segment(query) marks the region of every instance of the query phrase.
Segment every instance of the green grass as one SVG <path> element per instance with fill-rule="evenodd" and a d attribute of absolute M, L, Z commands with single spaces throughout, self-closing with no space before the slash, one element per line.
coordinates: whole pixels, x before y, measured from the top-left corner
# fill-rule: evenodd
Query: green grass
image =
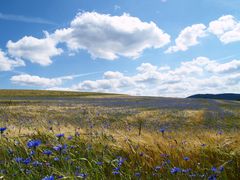
<path fill-rule="evenodd" d="M 57 91 L 39 90 L 0 90 L 0 97 L 77 97 L 94 96 L 119 96 L 120 94 L 103 93 L 89 92 L 82 92 L 64 91 Z"/>

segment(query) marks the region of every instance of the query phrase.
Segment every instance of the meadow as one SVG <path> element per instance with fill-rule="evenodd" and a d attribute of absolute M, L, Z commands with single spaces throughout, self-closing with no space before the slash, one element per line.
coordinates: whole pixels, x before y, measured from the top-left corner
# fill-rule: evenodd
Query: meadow
<path fill-rule="evenodd" d="M 154 97 L 135 97 L 124 95 L 93 93 L 60 92 L 56 91 L 17 91 L 1 90 L 0 96 L 0 179 L 42 179 L 46 180 L 59 179 L 161 179 L 240 179 L 240 102 L 236 101 L 193 99 L 162 98 Z"/>

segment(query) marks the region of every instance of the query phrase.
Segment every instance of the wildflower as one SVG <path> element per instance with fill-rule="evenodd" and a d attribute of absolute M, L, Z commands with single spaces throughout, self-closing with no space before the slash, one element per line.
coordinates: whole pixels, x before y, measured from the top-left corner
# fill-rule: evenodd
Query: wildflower
<path fill-rule="evenodd" d="M 65 161 L 67 161 L 71 159 L 68 155 L 66 158 L 65 156 Z"/>
<path fill-rule="evenodd" d="M 41 141 L 39 140 L 30 140 L 27 144 L 28 148 L 34 148 L 38 147 L 41 143 Z"/>
<path fill-rule="evenodd" d="M 210 175 L 212 176 L 208 177 L 208 180 L 217 180 L 217 176 L 215 175 Z"/>
<path fill-rule="evenodd" d="M 119 171 L 120 169 L 120 167 L 117 167 L 112 170 L 116 171 Z"/>
<path fill-rule="evenodd" d="M 80 134 L 79 132 L 75 132 L 75 136 L 77 137 L 81 135 Z"/>
<path fill-rule="evenodd" d="M 189 161 L 190 158 L 188 157 L 184 157 L 185 162 L 186 161 Z"/>
<path fill-rule="evenodd" d="M 35 161 L 33 163 L 32 161 L 32 165 L 35 167 L 40 166 L 42 166 L 42 163 L 38 162 L 40 161 Z"/>
<path fill-rule="evenodd" d="M 155 169 L 155 171 L 159 171 L 161 168 L 161 166 L 156 166 Z"/>
<path fill-rule="evenodd" d="M 73 137 L 72 136 L 68 136 L 68 140 L 72 140 Z"/>
<path fill-rule="evenodd" d="M 220 172 L 223 172 L 224 170 L 224 166 L 220 166 L 219 169 Z"/>
<path fill-rule="evenodd" d="M 121 173 L 118 171 L 113 171 L 112 174 L 117 175 Z"/>
<path fill-rule="evenodd" d="M 140 172 L 136 172 L 135 175 L 136 177 L 140 177 L 141 175 L 141 173 Z"/>
<path fill-rule="evenodd" d="M 54 176 L 50 175 L 52 176 L 47 176 L 42 179 L 43 180 L 54 180 Z"/>
<path fill-rule="evenodd" d="M 172 173 L 170 174 L 175 174 L 182 171 L 181 170 L 181 169 L 177 167 L 173 167 L 175 168 L 172 168 L 170 172 Z"/>
<path fill-rule="evenodd" d="M 35 151 L 31 150 L 30 152 L 30 156 L 31 156 L 35 155 Z"/>
<path fill-rule="evenodd" d="M 165 128 L 160 128 L 159 132 L 160 131 L 163 135 L 165 131 Z"/>
<path fill-rule="evenodd" d="M 217 168 L 216 167 L 212 167 L 211 169 L 213 172 L 217 172 Z"/>
<path fill-rule="evenodd" d="M 99 162 L 101 161 L 95 163 L 100 166 L 103 165 L 103 162 Z"/>
<path fill-rule="evenodd" d="M 0 132 L 2 135 L 7 128 L 5 127 L 0 127 Z"/>
<path fill-rule="evenodd" d="M 121 166 L 125 160 L 123 157 L 119 156 L 118 159 L 118 166 Z"/>
<path fill-rule="evenodd" d="M 52 148 L 56 151 L 60 151 L 64 148 L 63 147 L 62 145 L 59 145 L 55 146 Z"/>
<path fill-rule="evenodd" d="M 56 137 L 59 139 L 63 137 L 64 137 L 64 133 L 59 133 L 61 134 L 57 134 Z"/>
<path fill-rule="evenodd" d="M 22 159 L 22 163 L 26 165 L 27 165 L 31 162 L 31 158 L 27 158 L 23 160 Z"/>
<path fill-rule="evenodd" d="M 189 168 L 187 169 L 182 169 L 183 174 L 184 173 L 187 173 L 191 171 L 191 169 Z"/>
<path fill-rule="evenodd" d="M 54 161 L 59 161 L 59 159 L 60 158 L 56 157 L 55 156 Z"/>
<path fill-rule="evenodd" d="M 87 174 L 85 173 L 81 173 L 77 176 L 83 178 L 85 178 L 83 179 L 87 178 Z"/>
<path fill-rule="evenodd" d="M 20 157 L 16 157 L 15 160 L 17 163 L 21 163 L 23 160 L 24 159 Z"/>
<path fill-rule="evenodd" d="M 43 155 L 44 154 L 48 156 L 50 156 L 52 153 L 52 151 L 47 149 L 43 151 Z"/>

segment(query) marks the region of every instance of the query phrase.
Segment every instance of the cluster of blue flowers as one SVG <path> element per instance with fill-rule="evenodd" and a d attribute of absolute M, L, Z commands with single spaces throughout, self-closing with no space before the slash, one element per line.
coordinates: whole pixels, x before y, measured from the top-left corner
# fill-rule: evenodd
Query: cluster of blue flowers
<path fill-rule="evenodd" d="M 14 151 L 9 147 L 8 152 L 13 158 L 13 162 L 21 167 L 21 166 L 28 167 L 31 165 L 31 167 L 50 167 L 59 161 L 70 161 L 71 159 L 70 149 L 74 149 L 75 147 L 74 145 L 64 144 L 63 138 L 69 142 L 73 139 L 72 135 L 65 139 L 65 135 L 62 133 L 54 135 L 58 138 L 57 139 L 55 145 L 50 145 L 42 144 L 42 141 L 39 139 L 31 139 L 26 143 L 27 151 L 28 156 L 24 158 L 22 157 L 14 157 Z M 154 168 L 153 169 L 153 176 L 161 174 L 161 171 L 167 170 L 172 176 L 183 175 L 187 175 L 192 178 L 197 177 L 207 178 L 210 180 L 214 180 L 218 177 L 220 173 L 224 171 L 224 166 L 217 167 L 213 167 L 210 169 L 208 174 L 202 174 L 202 175 L 195 173 L 189 168 L 185 169 L 180 167 L 173 167 L 168 154 L 160 154 L 163 159 L 162 163 Z M 112 176 L 119 176 L 124 174 L 123 167 L 124 163 L 127 159 L 121 156 L 117 156 L 113 161 L 114 162 L 112 172 Z M 75 170 L 75 176 L 83 179 L 87 178 L 89 175 L 83 172 L 80 167 Z M 63 176 L 59 176 L 55 174 L 50 174 L 41 180 L 51 180 L 63 178 Z M 37 161 L 36 154 L 42 156 L 40 157 L 52 159 L 52 161 Z M 104 162 L 101 158 L 102 161 L 95 161 L 95 164 L 100 168 L 106 167 Z M 133 172 L 133 175 L 138 178 L 142 178 L 140 177 L 143 176 L 142 171 L 138 170 Z M 91 151 L 93 148 L 91 144 L 85 144 L 86 151 Z M 191 162 L 191 158 L 186 156 L 182 159 L 187 163 Z M 30 174 L 33 172 L 26 168 L 22 169 L 26 174 Z M 8 129 L 4 127 L 5 128 L 0 128 L 0 133 L 2 134 Z M 138 154 L 141 158 L 145 157 L 145 154 L 142 152 Z M 165 128 L 161 128 L 160 131 L 163 135 L 165 132 Z M 41 146 L 46 147 L 41 149 Z M 203 147 L 206 145 L 202 145 Z"/>

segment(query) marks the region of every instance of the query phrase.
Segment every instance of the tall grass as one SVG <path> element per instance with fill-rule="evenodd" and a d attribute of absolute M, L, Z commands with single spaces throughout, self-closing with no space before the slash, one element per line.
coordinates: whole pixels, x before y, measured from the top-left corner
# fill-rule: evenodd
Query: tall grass
<path fill-rule="evenodd" d="M 56 104 L 40 104 L 26 103 L 18 104 L 1 105 L 0 110 L 1 127 L 8 128 L 0 134 L 0 177 L 6 179 L 75 179 L 79 178 L 96 179 L 216 179 L 240 179 L 240 161 L 239 110 L 225 107 L 225 111 L 231 111 L 231 116 L 215 113 L 209 117 L 209 112 L 202 110 L 168 110 L 154 109 L 150 110 L 144 109 L 109 107 L 98 107 L 82 105 L 70 105 L 60 106 Z M 32 142 L 39 142 L 32 146 Z"/>

